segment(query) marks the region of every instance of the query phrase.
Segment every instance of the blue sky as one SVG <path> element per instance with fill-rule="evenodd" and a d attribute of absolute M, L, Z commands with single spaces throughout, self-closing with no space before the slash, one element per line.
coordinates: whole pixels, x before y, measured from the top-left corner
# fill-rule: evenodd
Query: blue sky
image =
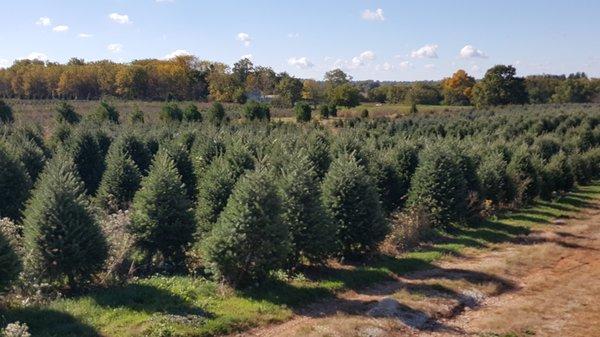
<path fill-rule="evenodd" d="M 125 62 L 141 58 L 164 58 L 176 52 L 194 54 L 200 58 L 232 64 L 241 57 L 249 55 L 255 64 L 272 66 L 276 71 L 286 71 L 300 77 L 320 79 L 326 71 L 339 66 L 357 79 L 402 80 L 440 79 L 461 68 L 480 78 L 488 67 L 499 63 L 516 65 L 519 74 L 587 72 L 590 76 L 600 76 L 600 1 L 482 0 L 397 1 L 335 0 L 272 1 L 136 0 L 77 1 L 73 0 L 13 1 L 4 0 L 1 7 L 0 35 L 0 67 L 7 67 L 15 59 L 33 57 L 63 62 L 74 56 L 88 60 L 109 59 Z"/>

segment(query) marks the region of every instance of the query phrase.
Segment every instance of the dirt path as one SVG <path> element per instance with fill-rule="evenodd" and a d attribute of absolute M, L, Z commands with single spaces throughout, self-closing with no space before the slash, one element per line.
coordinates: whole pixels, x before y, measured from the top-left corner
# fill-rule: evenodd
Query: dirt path
<path fill-rule="evenodd" d="M 551 225 L 524 238 L 523 244 L 500 244 L 493 251 L 473 252 L 459 258 L 452 258 L 439 263 L 435 269 L 410 274 L 391 282 L 358 292 L 347 292 L 334 299 L 315 304 L 300 311 L 291 321 L 278 325 L 254 330 L 238 336 L 284 337 L 301 336 L 321 337 L 348 336 L 374 337 L 383 336 L 495 336 L 518 337 L 523 336 L 600 337 L 600 202 L 596 203 L 575 217 Z"/>

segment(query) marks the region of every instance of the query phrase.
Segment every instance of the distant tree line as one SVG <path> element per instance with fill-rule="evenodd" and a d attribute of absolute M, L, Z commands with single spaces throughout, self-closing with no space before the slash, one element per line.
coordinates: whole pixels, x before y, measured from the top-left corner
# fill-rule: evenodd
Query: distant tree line
<path fill-rule="evenodd" d="M 0 69 L 0 98 L 52 99 L 97 99 L 108 96 L 126 99 L 155 100 L 194 100 L 244 103 L 248 100 L 269 101 L 273 106 L 290 107 L 302 100 L 314 105 L 321 104 L 352 107 L 363 101 L 395 104 L 458 105 L 488 106 L 510 104 L 577 103 L 594 101 L 600 92 L 600 80 L 588 78 L 584 72 L 567 75 L 534 75 L 523 78 L 516 76 L 516 70 L 513 66 L 498 65 L 489 69 L 482 80 L 478 81 L 463 70 L 459 70 L 450 77 L 439 81 L 415 82 L 410 83 L 402 82 L 355 81 L 340 69 L 335 69 L 326 73 L 322 81 L 309 79 L 303 80 L 283 72 L 277 73 L 269 67 L 256 66 L 248 59 L 242 59 L 231 67 L 223 63 L 200 60 L 193 56 L 180 56 L 169 60 L 146 59 L 124 64 L 106 60 L 90 62 L 75 58 L 64 64 L 34 60 L 19 60 L 7 69 Z"/>

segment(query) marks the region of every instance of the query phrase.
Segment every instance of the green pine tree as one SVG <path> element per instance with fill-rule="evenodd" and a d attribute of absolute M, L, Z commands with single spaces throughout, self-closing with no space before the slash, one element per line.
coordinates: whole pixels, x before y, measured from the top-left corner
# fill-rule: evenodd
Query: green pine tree
<path fill-rule="evenodd" d="M 76 286 L 87 280 L 102 267 L 107 255 L 107 244 L 100 227 L 90 209 L 83 182 L 79 177 L 71 157 L 63 153 L 58 153 L 48 164 L 40 176 L 35 189 L 24 213 L 24 230 L 25 268 L 28 274 L 41 281 L 51 282 L 61 285 L 68 284 L 72 287 Z"/>
<path fill-rule="evenodd" d="M 318 178 L 310 160 L 305 155 L 298 155 L 293 158 L 284 169 L 284 173 L 278 184 L 282 202 L 282 221 L 289 229 L 292 244 L 290 258 L 292 267 L 298 263 L 302 257 L 314 263 L 323 263 L 328 253 L 333 251 L 332 247 L 335 243 L 335 230 L 322 208 L 320 200 L 320 188 Z"/>
<path fill-rule="evenodd" d="M 209 236 L 203 243 L 204 256 L 208 267 L 214 274 L 217 279 L 222 279 L 233 285 L 246 285 L 253 281 L 259 282 L 267 277 L 269 272 L 282 266 L 289 250 L 289 235 L 287 227 L 282 223 L 280 216 L 280 201 L 275 187 L 272 183 L 272 178 L 268 171 L 259 169 L 244 176 L 236 185 L 227 205 Z"/>
<path fill-rule="evenodd" d="M 187 244 L 191 242 L 195 228 L 195 224 L 190 202 L 187 198 L 185 188 L 182 183 L 174 162 L 165 151 L 159 151 L 154 160 L 147 176 L 142 179 L 141 188 L 135 195 L 133 202 L 131 220 L 129 228 L 138 245 L 151 256 L 159 252 L 166 261 L 176 264 L 183 262 L 183 257 Z"/>
<path fill-rule="evenodd" d="M 21 265 L 18 257 L 14 250 L 9 241 L 0 230 L 0 293 L 8 287 L 13 280 L 15 280 L 21 268 Z"/>
<path fill-rule="evenodd" d="M 90 127 L 85 127 L 80 129 L 71 137 L 65 145 L 67 151 L 73 159 L 80 177 L 83 181 L 88 194 L 93 195 L 96 191 L 100 182 L 105 167 L 104 160 L 104 152 L 99 143 L 98 138 L 95 133 Z"/>
<path fill-rule="evenodd" d="M 29 192 L 31 187 L 31 182 L 25 168 L 22 164 L 13 154 L 7 145 L 0 141 L 0 218 L 7 217 L 16 220 L 20 218 L 22 207 L 29 196 Z"/>
<path fill-rule="evenodd" d="M 128 209 L 135 193 L 140 188 L 141 175 L 137 166 L 130 157 L 119 148 L 113 148 L 113 151 L 109 152 L 106 161 L 106 169 L 103 175 L 97 194 L 96 199 L 99 206 L 111 213 Z"/>
<path fill-rule="evenodd" d="M 322 203 L 327 215 L 333 222 L 338 234 L 338 239 L 341 244 L 341 254 L 347 257 L 355 257 L 373 251 L 388 232 L 388 227 L 383 215 L 375 184 L 366 173 L 364 167 L 358 163 L 357 159 L 352 154 L 342 154 L 332 162 L 331 166 L 322 183 Z"/>

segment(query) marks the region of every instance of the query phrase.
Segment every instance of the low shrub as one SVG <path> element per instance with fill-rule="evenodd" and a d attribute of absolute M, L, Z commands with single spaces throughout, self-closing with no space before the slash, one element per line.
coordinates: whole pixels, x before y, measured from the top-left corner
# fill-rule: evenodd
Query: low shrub
<path fill-rule="evenodd" d="M 309 122 L 311 119 L 311 115 L 312 109 L 308 103 L 304 102 L 299 102 L 295 105 L 294 109 L 296 120 L 298 123 L 302 123 Z"/>

